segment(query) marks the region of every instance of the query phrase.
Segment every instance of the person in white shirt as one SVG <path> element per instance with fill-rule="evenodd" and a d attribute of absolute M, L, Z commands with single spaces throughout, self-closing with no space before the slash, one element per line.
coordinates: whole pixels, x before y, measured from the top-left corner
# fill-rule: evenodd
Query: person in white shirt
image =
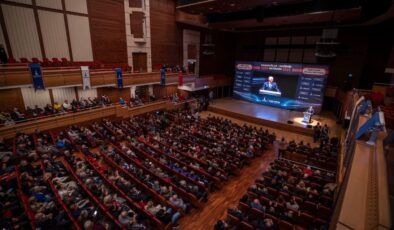
<path fill-rule="evenodd" d="M 63 104 L 64 105 L 62 105 L 65 110 L 70 110 L 72 108 L 70 103 L 67 101 L 69 100 L 65 100 Z"/>

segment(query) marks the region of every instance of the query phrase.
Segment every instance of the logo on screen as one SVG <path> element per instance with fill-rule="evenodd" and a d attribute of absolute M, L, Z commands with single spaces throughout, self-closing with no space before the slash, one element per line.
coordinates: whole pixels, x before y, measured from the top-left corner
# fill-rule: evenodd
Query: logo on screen
<path fill-rule="evenodd" d="M 309 75 L 313 75 L 322 76 L 327 74 L 327 70 L 323 68 L 317 68 L 305 67 L 307 68 L 303 68 L 303 74 Z"/>
<path fill-rule="evenodd" d="M 250 64 L 237 64 L 237 69 L 242 70 L 249 70 L 249 71 L 253 69 L 252 65 Z"/>

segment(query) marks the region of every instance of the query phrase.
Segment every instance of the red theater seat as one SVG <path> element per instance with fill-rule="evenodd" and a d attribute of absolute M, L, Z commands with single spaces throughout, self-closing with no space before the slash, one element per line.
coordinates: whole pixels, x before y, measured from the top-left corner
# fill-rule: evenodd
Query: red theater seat
<path fill-rule="evenodd" d="M 244 230 L 254 230 L 254 227 L 250 224 L 244 221 L 242 221 L 239 226 L 239 229 Z"/>
<path fill-rule="evenodd" d="M 309 229 L 310 225 L 311 227 L 314 221 L 314 217 L 306 213 L 302 212 L 299 216 L 296 217 L 296 220 L 297 224 L 303 227 L 307 227 Z"/>
<path fill-rule="evenodd" d="M 41 63 L 41 62 L 38 58 L 34 57 L 32 59 L 33 64 L 34 63 Z"/>
<path fill-rule="evenodd" d="M 30 63 L 30 62 L 27 58 L 23 57 L 21 59 L 20 57 L 20 62 L 23 63 Z"/>
<path fill-rule="evenodd" d="M 286 221 L 282 220 L 280 220 L 278 224 L 278 229 L 281 230 L 292 230 L 294 229 L 294 225 Z"/>
<path fill-rule="evenodd" d="M 303 204 L 303 205 L 302 209 L 311 214 L 314 215 L 316 214 L 317 205 L 314 203 L 309 201 L 305 201 Z"/>
<path fill-rule="evenodd" d="M 61 64 L 62 64 L 58 58 L 52 58 L 53 67 L 54 66 L 61 66 Z"/>
<path fill-rule="evenodd" d="M 18 63 L 13 57 L 9 57 L 8 59 L 8 63 L 11 64 Z"/>
<path fill-rule="evenodd" d="M 61 58 L 62 65 L 64 66 L 68 66 L 72 64 L 67 58 L 63 57 L 64 58 Z"/>
<path fill-rule="evenodd" d="M 321 206 L 318 207 L 317 213 L 317 217 L 318 217 L 325 220 L 330 220 L 332 212 L 333 211 L 329 208 L 321 205 Z"/>
<path fill-rule="evenodd" d="M 43 58 L 42 66 L 43 65 L 44 67 L 48 67 L 53 65 L 52 64 L 51 61 L 47 58 Z"/>
<path fill-rule="evenodd" d="M 268 218 L 272 220 L 275 226 L 276 225 L 278 224 L 278 219 L 274 216 L 269 214 L 265 214 L 265 218 Z"/>

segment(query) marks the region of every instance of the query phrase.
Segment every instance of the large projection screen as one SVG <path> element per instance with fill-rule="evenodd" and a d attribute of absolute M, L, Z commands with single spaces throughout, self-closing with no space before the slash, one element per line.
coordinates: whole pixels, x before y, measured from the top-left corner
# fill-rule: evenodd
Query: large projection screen
<path fill-rule="evenodd" d="M 251 62 L 237 61 L 235 68 L 234 90 L 233 93 L 235 98 L 245 100 L 256 103 L 285 109 L 302 111 L 313 105 L 315 112 L 320 112 L 324 97 L 324 92 L 326 81 L 329 71 L 329 67 L 325 65 L 303 64 L 277 63 L 255 62 Z"/>

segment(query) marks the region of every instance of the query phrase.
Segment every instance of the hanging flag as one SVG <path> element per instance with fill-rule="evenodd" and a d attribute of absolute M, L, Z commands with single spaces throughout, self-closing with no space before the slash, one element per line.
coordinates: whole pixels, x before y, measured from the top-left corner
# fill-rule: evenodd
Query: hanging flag
<path fill-rule="evenodd" d="M 39 63 L 30 63 L 29 66 L 32 76 L 33 81 L 33 85 L 36 91 L 37 90 L 44 90 L 44 83 L 43 81 L 41 67 Z"/>
<path fill-rule="evenodd" d="M 91 88 L 90 77 L 89 67 L 87 66 L 81 66 L 81 70 L 83 86 L 83 90 L 88 89 L 90 89 Z"/>
<path fill-rule="evenodd" d="M 182 86 L 183 84 L 183 75 L 182 71 L 179 71 L 178 74 L 178 86 Z"/>
<path fill-rule="evenodd" d="M 160 70 L 161 78 L 161 85 L 165 85 L 166 75 L 165 68 L 164 67 Z"/>
<path fill-rule="evenodd" d="M 122 73 L 122 69 L 120 68 L 115 68 L 117 83 L 117 87 L 119 88 L 123 88 L 123 82 Z"/>

